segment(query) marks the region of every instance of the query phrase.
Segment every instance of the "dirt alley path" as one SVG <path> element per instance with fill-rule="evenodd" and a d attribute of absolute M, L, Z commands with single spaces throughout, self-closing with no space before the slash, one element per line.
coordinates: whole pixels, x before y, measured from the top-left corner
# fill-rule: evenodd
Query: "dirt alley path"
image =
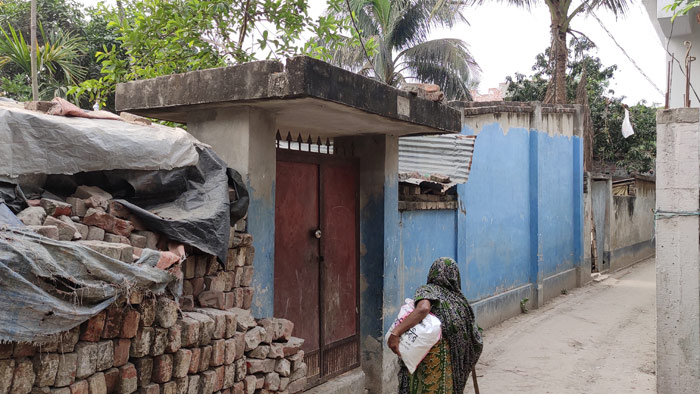
<path fill-rule="evenodd" d="M 476 368 L 481 394 L 522 393 L 577 393 L 656 393 L 655 360 L 656 323 L 655 312 L 655 268 L 653 259 L 649 259 L 624 270 L 612 274 L 606 280 L 570 291 L 568 295 L 560 296 L 542 308 L 516 317 L 484 331 L 485 350 Z M 473 393 L 473 383 L 470 376 L 465 393 Z"/>

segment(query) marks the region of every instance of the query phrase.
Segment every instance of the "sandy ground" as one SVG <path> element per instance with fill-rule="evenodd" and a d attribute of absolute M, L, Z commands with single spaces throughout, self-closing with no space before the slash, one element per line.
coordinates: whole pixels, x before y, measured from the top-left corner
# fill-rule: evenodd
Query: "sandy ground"
<path fill-rule="evenodd" d="M 655 273 L 654 260 L 650 259 L 613 274 L 604 281 L 573 290 L 541 308 L 516 317 L 484 332 L 485 349 L 476 368 L 481 394 L 522 393 L 656 393 L 655 360 Z M 471 376 L 465 393 L 473 393 Z"/>

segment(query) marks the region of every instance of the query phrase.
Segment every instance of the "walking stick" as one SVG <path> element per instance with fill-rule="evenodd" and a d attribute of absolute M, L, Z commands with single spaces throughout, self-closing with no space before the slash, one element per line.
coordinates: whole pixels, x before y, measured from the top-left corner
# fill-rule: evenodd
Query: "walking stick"
<path fill-rule="evenodd" d="M 472 372 L 473 382 L 474 386 L 475 394 L 479 394 L 479 389 L 477 381 L 476 371 L 475 370 L 475 366 L 472 367 Z"/>

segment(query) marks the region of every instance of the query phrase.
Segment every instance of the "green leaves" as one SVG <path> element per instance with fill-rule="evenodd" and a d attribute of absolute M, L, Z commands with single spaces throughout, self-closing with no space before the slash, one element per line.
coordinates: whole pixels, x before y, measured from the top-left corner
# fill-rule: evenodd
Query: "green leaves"
<path fill-rule="evenodd" d="M 673 3 L 663 7 L 664 10 L 673 12 L 673 16 L 671 20 L 674 21 L 676 17 L 688 14 L 693 8 L 700 6 L 700 0 L 675 0 Z"/>
<path fill-rule="evenodd" d="M 624 113 L 622 98 L 615 96 L 615 92 L 610 89 L 610 84 L 617 66 L 604 66 L 600 59 L 590 54 L 594 47 L 592 42 L 584 40 L 572 40 L 568 64 L 568 73 L 566 79 L 566 88 L 569 100 L 574 101 L 582 73 L 585 69 L 588 78 L 586 86 L 593 125 L 593 160 L 617 164 L 630 172 L 647 172 L 654 169 L 656 149 L 656 108 L 643 102 L 629 108 L 630 118 L 635 134 L 626 139 L 622 137 L 621 130 Z M 533 68 L 534 74 L 528 78 L 520 73 L 506 79 L 509 84 L 506 99 L 514 101 L 542 101 L 552 74 L 551 64 L 547 61 L 549 48 L 544 53 L 538 54 Z"/>
<path fill-rule="evenodd" d="M 51 99 L 58 91 L 59 95 L 64 91 L 59 87 L 78 82 L 85 76 L 86 70 L 77 62 L 84 52 L 83 48 L 85 43 L 82 39 L 67 32 L 57 31 L 47 35 L 42 27 L 40 31 L 43 44 L 37 47 L 38 72 L 40 81 L 42 98 Z M 0 70 L 8 67 L 12 67 L 20 72 L 14 72 L 7 80 L 17 84 L 20 80 L 15 76 L 21 73 L 29 82 L 31 70 L 31 48 L 21 32 L 16 31 L 13 26 L 9 26 L 7 30 L 0 28 Z"/>
<path fill-rule="evenodd" d="M 359 45 L 331 45 L 326 41 L 317 40 L 308 46 L 315 50 L 319 47 L 333 48 L 322 51 L 323 56 L 330 59 L 333 64 L 373 77 L 392 86 L 399 86 L 410 80 L 438 84 L 449 99 L 460 99 L 469 97 L 469 89 L 480 70 L 464 41 L 457 39 L 426 40 L 432 29 L 438 26 L 451 26 L 465 19 L 461 12 L 465 4 L 461 2 L 448 2 L 437 0 L 349 0 L 350 11 L 344 1 L 336 1 L 334 6 L 329 6 L 327 14 L 339 21 L 351 21 L 351 14 L 357 25 L 357 31 L 352 24 L 341 27 L 346 33 L 334 37 L 336 43 L 364 42 L 367 53 Z M 371 65 L 366 58 L 371 57 Z"/>
<path fill-rule="evenodd" d="M 282 58 L 304 53 L 323 58 L 328 58 L 329 48 L 342 44 L 338 33 L 345 25 L 333 17 L 324 17 L 314 22 L 308 15 L 308 0 L 244 0 L 236 3 L 225 0 L 122 0 L 123 14 L 116 8 L 103 5 L 93 11 L 97 17 L 105 20 L 106 29 L 115 37 L 115 45 L 95 53 L 96 57 L 101 64 L 101 76 L 76 86 L 69 91 L 78 101 L 81 97 L 100 98 L 111 97 L 117 83 L 137 79 L 151 78 L 163 75 L 224 66 L 270 57 Z M 328 46 L 308 44 L 299 46 L 300 37 L 305 33 L 315 34 L 326 42 Z M 330 0 L 335 8 L 339 0 Z"/>

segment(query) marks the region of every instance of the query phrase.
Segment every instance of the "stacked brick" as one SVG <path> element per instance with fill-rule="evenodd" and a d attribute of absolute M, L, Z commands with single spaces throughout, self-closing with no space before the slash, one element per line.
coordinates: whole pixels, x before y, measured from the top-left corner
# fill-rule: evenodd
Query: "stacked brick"
<path fill-rule="evenodd" d="M 195 305 L 224 310 L 235 307 L 245 309 L 250 309 L 253 296 L 253 289 L 251 285 L 253 277 L 253 268 L 254 248 L 250 246 L 251 238 L 248 234 L 233 235 L 233 241 L 239 247 L 229 249 L 227 261 L 223 267 L 213 255 L 189 255 L 184 263 L 182 271 L 184 276 L 183 289 L 183 296 L 180 301 L 183 310 L 192 310 Z"/>
<path fill-rule="evenodd" d="M 16 216 L 32 230 L 46 237 L 57 240 L 80 242 L 90 248 L 115 259 L 131 264 L 140 257 L 144 248 L 167 251 L 169 250 L 167 239 L 152 231 L 148 231 L 132 213 L 122 205 L 112 199 L 112 195 L 99 188 L 91 186 L 79 186 L 73 195 L 64 201 L 56 198 L 45 198 L 29 201 L 29 207 Z M 174 262 L 176 260 L 163 258 L 164 266 L 166 261 Z"/>
<path fill-rule="evenodd" d="M 188 255 L 181 264 L 175 264 L 170 270 L 182 271 L 177 277 L 183 280 L 183 294 L 178 300 L 164 295 L 157 296 L 134 289 L 105 310 L 73 329 L 60 334 L 52 343 L 34 344 L 0 343 L 0 394 L 241 394 L 288 394 L 301 392 L 305 388 L 307 368 L 301 348 L 303 340 L 292 336 L 293 323 L 284 319 L 254 319 L 250 311 L 253 295 L 252 281 L 254 252 L 251 235 L 232 229 L 228 257 L 226 264 L 219 264 L 215 258 L 187 247 L 182 250 Z M 87 226 L 88 240 L 110 244 L 107 234 L 122 236 L 119 243 L 130 246 L 134 256 L 118 255 L 122 261 L 132 262 L 139 251 L 127 235 L 114 233 L 135 225 L 126 210 L 118 214 L 111 201 L 105 197 L 91 213 L 102 217 L 106 215 L 128 222 L 129 226 L 112 226 L 111 231 L 105 231 L 102 241 L 90 239 L 91 226 L 104 230 L 100 221 L 92 221 L 89 209 L 81 212 L 79 199 L 90 200 L 84 193 L 66 202 L 44 199 L 17 216 L 40 233 L 46 231 L 40 227 L 58 226 L 49 217 Z M 152 233 L 144 247 L 158 247 L 158 234 Z M 110 248 L 99 243 L 95 249 L 106 254 L 101 248 Z M 66 232 L 56 239 L 70 240 Z M 92 188 L 93 196 L 102 192 Z M 78 235 L 74 232 L 70 238 L 75 241 Z M 161 237 L 161 243 L 168 241 Z"/>

